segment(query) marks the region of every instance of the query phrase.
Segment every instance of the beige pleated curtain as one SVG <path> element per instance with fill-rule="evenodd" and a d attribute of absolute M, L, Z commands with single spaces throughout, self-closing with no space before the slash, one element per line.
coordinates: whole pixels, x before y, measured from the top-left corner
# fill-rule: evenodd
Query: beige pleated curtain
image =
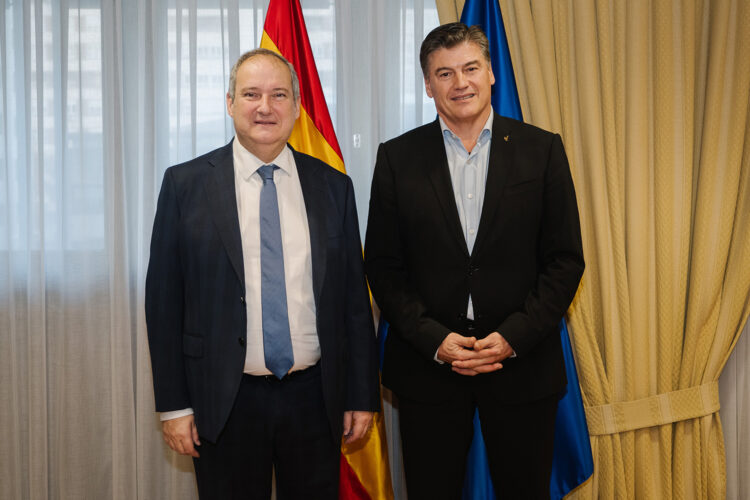
<path fill-rule="evenodd" d="M 719 415 L 718 378 L 750 312 L 750 2 L 740 0 L 696 1 L 500 0 L 525 120 L 562 135 L 570 160 L 579 201 L 587 269 L 569 317 L 595 461 L 595 477 L 573 495 L 580 498 L 724 498 L 726 477 L 723 438 Z M 464 2 L 438 2 L 442 23 L 457 19 Z"/>

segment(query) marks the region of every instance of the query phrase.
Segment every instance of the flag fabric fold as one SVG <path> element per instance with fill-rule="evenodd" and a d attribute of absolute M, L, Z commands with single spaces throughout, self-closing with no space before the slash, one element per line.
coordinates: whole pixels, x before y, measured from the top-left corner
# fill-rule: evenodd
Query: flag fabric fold
<path fill-rule="evenodd" d="M 299 0 L 270 0 L 260 46 L 282 55 L 294 66 L 300 81 L 300 115 L 288 143 L 296 150 L 322 160 L 345 174 L 345 166 L 322 89 L 310 44 Z M 392 500 L 393 496 L 388 457 L 385 427 L 382 412 L 375 414 L 371 430 L 363 440 L 352 445 L 343 444 L 340 462 L 340 479 L 339 498 L 343 500 Z"/>
<path fill-rule="evenodd" d="M 566 372 L 568 380 L 565 394 L 559 402 L 557 411 L 554 444 L 554 453 L 550 493 L 552 499 L 560 499 L 588 480 L 592 476 L 594 467 L 591 446 L 574 357 L 565 320 L 561 320 L 560 331 Z"/>
<path fill-rule="evenodd" d="M 553 500 L 561 499 L 593 475 L 593 458 L 578 379 L 567 327 L 564 318 L 560 324 L 560 333 L 567 378 L 567 386 L 564 394 L 559 402 L 555 426 L 554 456 L 550 486 L 550 495 Z M 479 25 L 488 37 L 493 71 L 496 80 L 492 90 L 492 103 L 495 113 L 519 120 L 523 120 L 508 44 L 498 0 L 466 0 L 460 21 L 468 25 Z M 474 437 L 467 462 L 467 470 L 464 483 L 463 500 L 479 500 L 496 498 L 489 472 L 486 454 L 477 412 L 474 418 Z"/>

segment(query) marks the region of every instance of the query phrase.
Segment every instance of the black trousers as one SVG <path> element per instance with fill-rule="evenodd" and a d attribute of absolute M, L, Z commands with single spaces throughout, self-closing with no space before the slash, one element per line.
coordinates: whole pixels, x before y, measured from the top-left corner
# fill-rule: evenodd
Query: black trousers
<path fill-rule="evenodd" d="M 332 436 L 323 401 L 320 368 L 319 364 L 306 370 L 289 375 L 282 380 L 271 377 L 243 376 L 238 395 L 226 425 L 215 444 L 202 439 L 198 450 L 200 457 L 193 460 L 201 500 L 269 499 L 271 495 L 272 474 L 275 470 L 277 496 L 278 500 L 297 499 L 336 499 L 338 494 L 340 446 Z"/>
<path fill-rule="evenodd" d="M 553 452 L 554 428 L 558 394 L 540 400 L 521 404 L 503 404 L 468 389 L 459 400 L 432 402 L 415 401 L 399 396 L 400 431 L 402 443 L 406 482 L 409 500 L 460 500 L 468 454 L 473 436 L 473 420 L 475 409 L 479 409 L 482 432 L 487 450 L 490 472 L 497 497 L 503 499 L 548 499 Z"/>

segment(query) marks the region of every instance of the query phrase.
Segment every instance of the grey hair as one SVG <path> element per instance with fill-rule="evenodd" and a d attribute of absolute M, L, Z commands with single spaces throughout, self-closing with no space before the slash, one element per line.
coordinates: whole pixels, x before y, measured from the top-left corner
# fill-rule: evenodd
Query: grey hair
<path fill-rule="evenodd" d="M 459 22 L 455 22 L 439 26 L 431 31 L 426 37 L 421 45 L 420 54 L 420 63 L 424 78 L 429 77 L 428 72 L 429 58 L 430 54 L 442 48 L 450 49 L 462 43 L 467 42 L 476 44 L 479 48 L 487 63 L 491 66 L 489 43 L 487 37 L 479 25 L 469 26 Z"/>
<path fill-rule="evenodd" d="M 257 48 L 241 55 L 233 66 L 230 73 L 228 93 L 232 102 L 235 97 L 236 78 L 239 67 L 246 61 L 254 57 L 261 56 L 269 56 L 274 57 L 284 64 L 290 70 L 293 95 L 296 103 L 300 98 L 299 80 L 293 65 L 287 59 L 275 52 L 265 48 Z"/>

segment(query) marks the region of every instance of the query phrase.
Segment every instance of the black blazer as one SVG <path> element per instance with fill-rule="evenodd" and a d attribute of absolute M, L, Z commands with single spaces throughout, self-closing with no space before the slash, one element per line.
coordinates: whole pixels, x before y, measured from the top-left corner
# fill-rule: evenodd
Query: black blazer
<path fill-rule="evenodd" d="M 157 412 L 193 407 L 199 435 L 215 442 L 226 422 L 239 388 L 245 360 L 247 319 L 242 248 L 235 193 L 232 142 L 226 146 L 166 171 L 158 202 L 151 243 L 151 253 L 146 282 L 145 306 Z M 378 410 L 380 404 L 375 339 L 368 293 L 364 273 L 357 217 L 351 180 L 324 163 L 309 156 L 293 151 L 305 202 L 310 233 L 317 329 L 320 342 L 322 379 L 325 404 L 335 441 L 341 438 L 343 412 L 347 410 Z"/>
<path fill-rule="evenodd" d="M 440 126 L 437 120 L 380 145 L 372 185 L 365 253 L 366 268 L 373 296 L 391 326 L 385 347 L 382 383 L 395 391 L 416 399 L 447 398 L 467 384 L 477 384 L 506 402 L 532 400 L 562 390 L 566 382 L 558 325 L 575 294 L 584 266 L 576 197 L 565 152 L 559 136 L 495 114 L 485 194 L 474 250 L 470 255 L 461 228 Z M 476 332 L 479 338 L 498 330 L 516 351 L 517 358 L 507 359 L 500 371 L 471 378 L 453 373 L 448 365 L 439 365 L 433 358 L 442 340 L 452 331 L 465 333 L 468 296 L 473 300 Z"/>

